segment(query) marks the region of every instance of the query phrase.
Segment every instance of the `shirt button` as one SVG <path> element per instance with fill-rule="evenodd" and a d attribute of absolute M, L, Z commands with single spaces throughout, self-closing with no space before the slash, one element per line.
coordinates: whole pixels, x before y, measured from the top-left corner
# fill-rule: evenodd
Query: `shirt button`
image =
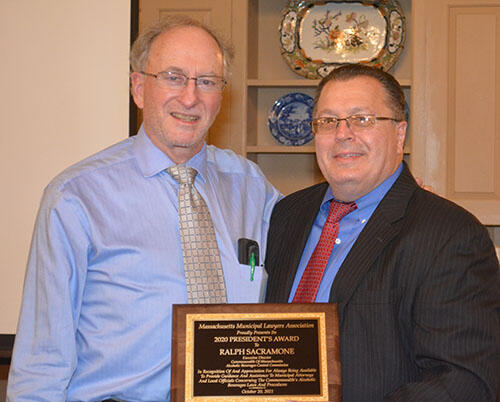
<path fill-rule="evenodd" d="M 341 242 L 341 241 L 338 237 L 335 241 L 336 244 L 340 244 Z"/>
<path fill-rule="evenodd" d="M 360 221 L 362 222 L 360 223 L 365 223 L 366 221 L 366 219 L 364 219 Z"/>

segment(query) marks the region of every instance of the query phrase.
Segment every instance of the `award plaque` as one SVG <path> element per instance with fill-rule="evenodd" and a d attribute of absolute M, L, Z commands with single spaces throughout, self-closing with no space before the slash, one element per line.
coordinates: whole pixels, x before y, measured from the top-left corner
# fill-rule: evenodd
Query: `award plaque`
<path fill-rule="evenodd" d="M 341 382 L 337 306 L 329 303 L 293 304 L 193 304 L 173 306 L 171 389 L 171 401 L 315 401 L 341 401 Z"/>

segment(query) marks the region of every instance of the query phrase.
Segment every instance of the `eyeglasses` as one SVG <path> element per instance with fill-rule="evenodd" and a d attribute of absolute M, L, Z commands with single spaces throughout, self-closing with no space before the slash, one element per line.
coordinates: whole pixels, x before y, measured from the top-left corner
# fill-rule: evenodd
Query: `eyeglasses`
<path fill-rule="evenodd" d="M 222 92 L 226 84 L 226 80 L 221 77 L 205 75 L 207 76 L 189 77 L 181 73 L 169 71 L 162 71 L 155 74 L 140 71 L 141 74 L 156 78 L 163 87 L 174 89 L 179 89 L 184 88 L 187 84 L 188 80 L 194 80 L 197 88 L 203 92 L 212 93 Z"/>
<path fill-rule="evenodd" d="M 325 117 L 313 119 L 311 124 L 314 135 L 333 134 L 337 131 L 341 121 L 345 121 L 348 127 L 352 132 L 357 133 L 365 132 L 374 127 L 377 121 L 389 120 L 397 122 L 402 121 L 397 119 L 389 117 L 380 117 L 373 115 L 353 115 L 345 118 L 329 117 Z"/>

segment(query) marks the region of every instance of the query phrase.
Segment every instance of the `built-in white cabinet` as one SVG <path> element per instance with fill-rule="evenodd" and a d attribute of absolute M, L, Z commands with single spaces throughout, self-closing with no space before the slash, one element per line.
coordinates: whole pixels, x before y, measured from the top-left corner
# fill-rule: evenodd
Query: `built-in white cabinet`
<path fill-rule="evenodd" d="M 500 245 L 500 89 L 500 0 L 452 0 L 399 0 L 406 18 L 406 45 L 399 59 L 390 71 L 404 87 L 410 111 L 410 126 L 405 149 L 405 157 L 415 174 L 434 187 L 438 193 L 462 205 L 475 214 L 484 224 L 488 225 L 497 245 Z M 272 183 L 285 194 L 324 180 L 315 162 L 314 141 L 302 146 L 284 146 L 275 141 L 267 126 L 268 115 L 274 102 L 283 95 L 292 92 L 302 92 L 313 96 L 318 81 L 306 79 L 293 72 L 280 54 L 279 27 L 282 10 L 287 6 L 287 0 L 218 0 L 209 2 L 197 0 L 177 0 L 171 1 L 149 0 L 140 2 L 141 14 L 151 20 L 167 13 L 188 13 L 216 26 L 231 39 L 235 46 L 236 54 L 230 85 L 225 91 L 223 108 L 209 136 L 209 141 L 221 147 L 230 148 L 258 163 Z M 151 12 L 142 8 L 151 6 L 157 10 Z"/>

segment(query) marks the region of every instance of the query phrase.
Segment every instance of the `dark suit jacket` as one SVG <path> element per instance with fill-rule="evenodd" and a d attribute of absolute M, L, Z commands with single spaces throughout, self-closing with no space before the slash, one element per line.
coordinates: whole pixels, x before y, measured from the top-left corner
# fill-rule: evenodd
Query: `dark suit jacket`
<path fill-rule="evenodd" d="M 372 215 L 342 265 L 331 288 L 330 302 L 338 302 L 341 352 L 342 393 L 344 402 L 383 401 L 495 401 L 500 373 L 500 293 L 499 266 L 495 251 L 486 229 L 470 214 L 456 205 L 420 188 L 405 165 L 402 173 Z M 276 205 L 271 219 L 265 264 L 269 274 L 266 302 L 287 302 L 304 246 L 328 185 L 323 183 L 289 195 Z"/>

